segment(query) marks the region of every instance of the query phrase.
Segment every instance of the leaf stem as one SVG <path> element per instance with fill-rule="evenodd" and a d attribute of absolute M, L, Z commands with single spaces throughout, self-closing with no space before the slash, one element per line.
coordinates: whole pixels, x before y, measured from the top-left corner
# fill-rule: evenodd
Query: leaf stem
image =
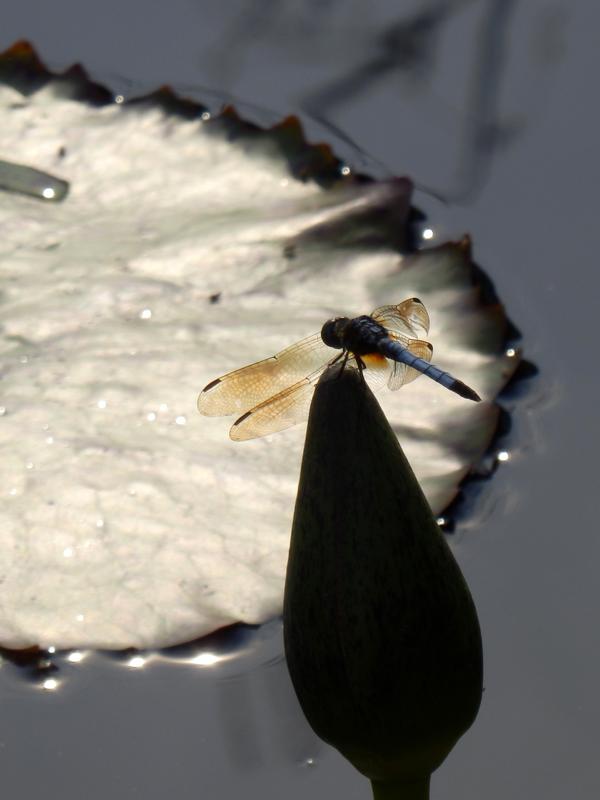
<path fill-rule="evenodd" d="M 430 784 L 430 776 L 425 777 L 412 783 L 388 781 L 371 781 L 374 800 L 429 800 L 430 794 L 429 790 Z"/>

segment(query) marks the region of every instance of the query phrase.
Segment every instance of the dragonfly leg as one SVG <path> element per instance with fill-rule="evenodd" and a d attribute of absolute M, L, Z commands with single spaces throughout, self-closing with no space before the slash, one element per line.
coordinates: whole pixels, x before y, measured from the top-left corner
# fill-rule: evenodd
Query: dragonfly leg
<path fill-rule="evenodd" d="M 336 377 L 337 380 L 342 374 L 346 366 L 350 354 L 346 351 L 342 351 L 336 358 L 331 361 L 329 365 L 330 367 L 334 365 L 342 359 L 344 360 L 339 371 Z"/>
<path fill-rule="evenodd" d="M 365 382 L 364 374 L 364 370 L 367 368 L 365 363 L 361 357 L 357 355 L 355 355 L 356 362 L 358 367 L 359 373 L 362 381 Z"/>
<path fill-rule="evenodd" d="M 332 367 L 339 362 L 342 357 L 344 357 L 344 351 L 342 351 L 333 359 L 328 363 L 328 367 L 330 368 Z M 343 370 L 345 366 L 346 361 L 344 359 L 344 362 L 341 367 L 338 374 L 336 375 L 335 379 L 337 379 Z"/>
<path fill-rule="evenodd" d="M 336 377 L 336 379 L 340 378 L 346 366 L 351 355 L 350 351 L 346 350 L 341 353 L 332 361 L 331 361 L 329 366 L 332 366 L 342 359 L 341 367 Z M 355 354 L 352 354 L 357 363 L 361 378 L 364 382 L 363 372 L 366 368 L 366 364 L 360 357 Z"/>

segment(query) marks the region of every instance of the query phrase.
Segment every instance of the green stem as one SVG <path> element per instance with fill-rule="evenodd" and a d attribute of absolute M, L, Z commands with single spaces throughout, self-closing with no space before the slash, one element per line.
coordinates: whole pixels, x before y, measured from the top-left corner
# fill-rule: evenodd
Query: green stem
<path fill-rule="evenodd" d="M 390 781 L 371 781 L 374 800 L 429 800 L 430 794 L 429 790 L 430 784 L 430 776 L 410 783 Z"/>

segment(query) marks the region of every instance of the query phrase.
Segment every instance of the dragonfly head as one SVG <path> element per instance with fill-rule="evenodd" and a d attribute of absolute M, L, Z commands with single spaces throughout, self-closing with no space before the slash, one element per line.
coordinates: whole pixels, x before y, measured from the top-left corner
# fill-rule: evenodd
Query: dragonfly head
<path fill-rule="evenodd" d="M 323 326 L 321 332 L 321 338 L 326 345 L 337 349 L 341 349 L 344 347 L 343 340 L 345 330 L 350 320 L 348 317 L 339 317 L 328 321 Z"/>

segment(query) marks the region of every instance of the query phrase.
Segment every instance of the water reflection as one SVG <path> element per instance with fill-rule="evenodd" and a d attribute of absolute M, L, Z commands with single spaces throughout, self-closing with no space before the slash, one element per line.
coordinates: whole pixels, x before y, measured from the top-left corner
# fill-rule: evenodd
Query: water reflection
<path fill-rule="evenodd" d="M 58 650 L 53 644 L 43 648 L 31 648 L 19 651 L 0 648 L 0 663 L 11 664 L 19 669 L 15 676 L 34 676 L 34 682 L 38 684 L 38 676 L 49 671 L 62 671 L 64 682 L 70 674 L 68 667 L 88 661 L 91 668 L 104 664 L 106 668 L 123 666 L 131 670 L 139 670 L 166 665 L 195 667 L 215 674 L 218 680 L 240 679 L 244 674 L 257 672 L 263 668 L 282 667 L 281 620 L 274 619 L 261 626 L 250 626 L 238 624 L 223 628 L 201 639 L 180 645 L 157 650 L 140 651 L 131 649 L 121 651 L 73 650 Z M 66 547 L 63 551 L 65 559 L 75 556 L 75 547 Z M 78 614 L 77 619 L 82 622 L 85 618 L 85 614 Z M 103 524 L 103 520 L 97 520 L 97 525 Z"/>
<path fill-rule="evenodd" d="M 45 651 L 5 653 L 2 661 L 5 687 L 20 688 L 22 702 L 28 702 L 22 677 L 28 678 L 31 690 L 61 694 L 61 704 L 57 709 L 58 717 L 75 714 L 73 700 L 85 719 L 91 708 L 101 727 L 104 714 L 109 728 L 114 724 L 111 710 L 124 704 L 135 709 L 131 727 L 149 729 L 147 724 L 140 726 L 140 719 L 177 720 L 177 725 L 188 732 L 189 740 L 182 737 L 178 740 L 178 753 L 191 751 L 185 758 L 188 768 L 198 757 L 198 748 L 214 750 L 211 762 L 243 775 L 265 767 L 316 768 L 323 746 L 309 727 L 298 705 L 283 656 L 281 620 L 274 620 L 260 627 L 234 626 L 192 643 L 159 651 L 100 652 L 75 649 L 58 652 L 51 646 Z M 116 738 L 122 743 L 135 734 L 125 724 Z M 115 731 L 103 733 L 113 738 Z M 135 692 L 129 682 L 135 681 Z"/>
<path fill-rule="evenodd" d="M 82 651 L 76 651 L 71 652 L 67 654 L 66 659 L 68 662 L 76 664 L 81 663 L 86 657 L 87 653 Z"/>
<path fill-rule="evenodd" d="M 219 656 L 214 653 L 208 652 L 202 652 L 195 656 L 186 663 L 189 663 L 195 665 L 207 667 L 210 666 L 214 666 L 224 659 L 220 656 Z"/>

